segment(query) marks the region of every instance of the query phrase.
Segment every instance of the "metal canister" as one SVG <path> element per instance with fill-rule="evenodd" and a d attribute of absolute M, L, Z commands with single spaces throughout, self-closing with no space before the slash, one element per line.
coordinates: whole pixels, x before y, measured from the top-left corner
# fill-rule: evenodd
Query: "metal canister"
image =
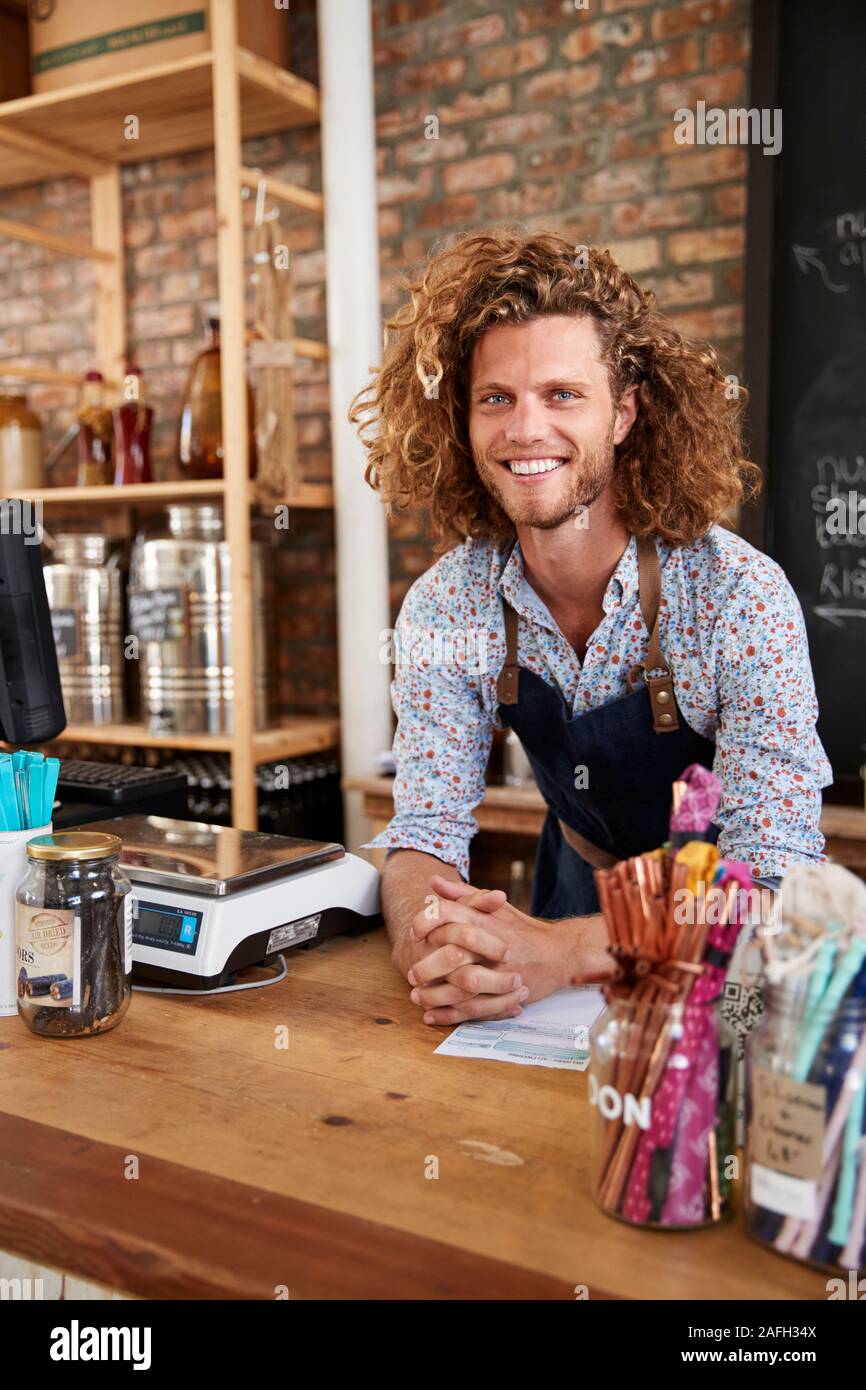
<path fill-rule="evenodd" d="M 142 717 L 152 732 L 232 733 L 234 678 L 231 653 L 232 592 L 229 548 L 224 536 L 222 509 L 215 505 L 170 505 L 166 510 L 167 525 L 159 534 L 140 534 L 133 547 L 130 569 L 130 632 L 137 637 L 141 684 Z M 266 618 L 264 566 L 261 544 L 252 542 L 251 555 L 256 726 L 263 729 L 267 720 L 266 646 Z"/>
<path fill-rule="evenodd" d="M 94 534 L 61 534 L 55 537 L 54 559 L 45 566 L 45 582 L 52 619 L 65 707 L 69 723 L 115 723 L 125 718 L 124 681 L 124 598 L 121 548 L 111 538 Z"/>

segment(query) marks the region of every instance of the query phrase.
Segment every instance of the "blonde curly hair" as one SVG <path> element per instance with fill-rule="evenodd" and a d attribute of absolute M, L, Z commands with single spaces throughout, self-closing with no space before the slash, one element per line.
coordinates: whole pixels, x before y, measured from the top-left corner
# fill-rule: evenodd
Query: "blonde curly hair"
<path fill-rule="evenodd" d="M 639 411 L 629 434 L 615 449 L 614 499 L 630 531 L 637 536 L 654 534 L 670 545 L 689 544 L 759 488 L 761 471 L 741 457 L 740 422 L 745 390 L 729 393 L 718 355 L 710 345 L 688 343 L 656 306 L 655 293 L 643 290 L 602 248 L 576 248 L 556 234 L 495 230 L 462 235 L 430 261 L 417 281 L 403 280 L 412 297 L 387 323 L 382 364 L 352 402 L 348 418 L 357 427 L 368 456 L 365 480 L 382 494 L 387 510 L 428 507 L 432 537 L 441 551 L 470 537 L 504 543 L 515 536 L 515 526 L 482 482 L 474 465 L 469 436 L 469 369 L 474 344 L 491 326 L 556 314 L 590 315 L 595 322 L 615 404 L 632 385 L 638 388 Z"/>

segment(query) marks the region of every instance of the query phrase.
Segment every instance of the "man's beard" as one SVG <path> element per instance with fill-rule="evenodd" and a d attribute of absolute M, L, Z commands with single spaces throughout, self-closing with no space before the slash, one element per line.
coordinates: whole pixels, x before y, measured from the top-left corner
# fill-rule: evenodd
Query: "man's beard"
<path fill-rule="evenodd" d="M 484 459 L 472 451 L 481 482 L 514 524 L 545 530 L 553 530 L 572 520 L 579 513 L 591 507 L 606 489 L 613 477 L 615 458 L 612 422 L 607 438 L 599 445 L 577 455 L 571 454 L 562 469 L 567 487 L 554 498 L 546 499 L 541 495 L 542 490 L 525 489 L 523 495 L 506 496 L 506 483 L 502 473 L 502 463 Z M 561 457 L 552 449 L 547 457 Z"/>

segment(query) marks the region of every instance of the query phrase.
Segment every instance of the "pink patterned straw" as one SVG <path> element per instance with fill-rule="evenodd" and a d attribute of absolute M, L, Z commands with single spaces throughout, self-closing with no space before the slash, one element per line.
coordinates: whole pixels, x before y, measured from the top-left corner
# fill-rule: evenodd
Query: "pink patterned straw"
<path fill-rule="evenodd" d="M 663 1225 L 692 1225 L 700 1223 L 705 1217 L 704 1179 L 707 1171 L 709 1136 L 717 1124 L 719 1073 L 718 1036 L 714 1018 L 711 1014 L 699 1044 L 688 1092 L 683 1100 L 667 1196 L 661 1219 Z"/>
<path fill-rule="evenodd" d="M 678 780 L 686 784 L 686 790 L 682 797 L 678 811 L 672 814 L 670 820 L 671 835 L 687 835 L 693 838 L 698 838 L 705 833 L 712 822 L 721 799 L 722 787 L 718 778 L 701 764 L 692 764 L 683 772 Z"/>

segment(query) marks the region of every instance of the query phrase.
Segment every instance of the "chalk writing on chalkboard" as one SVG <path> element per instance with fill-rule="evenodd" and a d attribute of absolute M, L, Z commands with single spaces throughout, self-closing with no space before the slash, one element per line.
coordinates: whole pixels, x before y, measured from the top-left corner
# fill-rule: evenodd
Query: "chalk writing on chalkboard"
<path fill-rule="evenodd" d="M 51 620 L 56 652 L 58 659 L 68 659 L 78 657 L 80 649 L 80 611 L 76 608 L 69 607 L 52 609 Z"/>
<path fill-rule="evenodd" d="M 825 253 L 818 247 L 793 243 L 791 248 L 799 270 L 804 276 L 816 276 L 828 292 L 835 294 L 849 293 L 852 278 L 845 274 L 850 270 L 855 278 L 866 275 L 866 209 L 836 213 L 826 228 L 829 244 Z"/>
<path fill-rule="evenodd" d="M 776 6 L 777 70 L 773 97 L 784 111 L 785 141 L 777 160 L 755 161 L 774 170 L 769 360 L 769 406 L 766 423 L 768 489 L 766 542 L 771 557 L 780 564 L 803 609 L 819 710 L 818 735 L 847 794 L 863 800 L 859 773 L 866 745 L 866 710 L 862 677 L 866 664 L 866 282 L 866 136 L 860 79 L 866 34 L 866 6 L 862 0 L 833 0 L 833 24 L 815 0 L 788 0 Z"/>
<path fill-rule="evenodd" d="M 142 642 L 159 642 L 183 640 L 187 633 L 186 610 L 186 592 L 178 587 L 158 589 L 129 590 L 129 612 L 131 632 Z"/>

